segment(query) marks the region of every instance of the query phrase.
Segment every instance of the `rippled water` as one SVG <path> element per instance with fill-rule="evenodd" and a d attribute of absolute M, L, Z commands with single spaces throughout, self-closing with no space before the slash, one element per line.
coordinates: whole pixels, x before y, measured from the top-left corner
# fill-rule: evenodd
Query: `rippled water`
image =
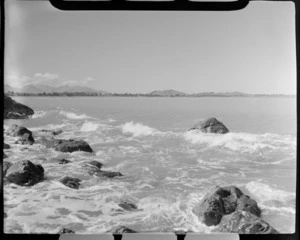
<path fill-rule="evenodd" d="M 35 139 L 46 134 L 37 131 L 41 129 L 62 129 L 63 133 L 55 137 L 62 138 L 84 139 L 92 146 L 93 153 L 76 152 L 72 153 L 61 153 L 35 144 L 31 146 L 14 144 L 16 138 L 5 136 L 5 142 L 11 144 L 11 149 L 5 150 L 11 162 L 26 159 L 42 164 L 45 170 L 45 180 L 31 187 L 22 187 L 12 184 L 4 185 L 4 209 L 8 216 L 4 220 L 5 232 L 24 233 L 33 233 L 42 232 L 55 233 L 63 227 L 68 227 L 79 233 L 100 233 L 108 231 L 119 225 L 124 225 L 138 231 L 161 231 L 189 230 L 208 234 L 214 228 L 205 226 L 192 211 L 207 191 L 216 186 L 235 185 L 256 200 L 263 211 L 262 217 L 281 233 L 290 233 L 295 231 L 296 140 L 296 98 L 274 98 L 115 98 L 105 97 L 93 98 L 61 97 L 55 98 L 37 97 L 13 98 L 33 108 L 36 113 L 30 120 L 4 120 L 5 128 L 14 123 L 25 126 L 33 131 Z M 200 120 L 208 117 L 216 117 L 226 125 L 231 132 L 225 135 L 204 134 L 187 130 Z M 102 161 L 104 170 L 119 171 L 125 176 L 112 179 L 101 179 L 87 174 L 83 167 L 84 163 L 90 160 Z M 70 189 L 57 181 L 66 175 L 83 179 L 80 189 Z M 117 205 L 122 201 L 129 201 L 137 206 L 137 211 L 126 211 Z M 71 163 L 64 165 L 57 164 L 56 160 L 61 158 L 70 159 Z"/>

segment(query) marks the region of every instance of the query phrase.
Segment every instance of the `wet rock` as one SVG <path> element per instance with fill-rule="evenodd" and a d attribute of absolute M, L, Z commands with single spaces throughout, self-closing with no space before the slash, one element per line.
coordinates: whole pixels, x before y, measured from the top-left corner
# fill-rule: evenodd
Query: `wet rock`
<path fill-rule="evenodd" d="M 71 162 L 70 160 L 64 159 L 60 159 L 56 162 L 58 162 L 58 164 L 67 164 Z"/>
<path fill-rule="evenodd" d="M 229 132 L 229 131 L 224 124 L 219 121 L 215 118 L 210 118 L 200 122 L 190 129 L 188 130 L 199 130 L 202 132 L 206 133 L 210 133 L 225 134 Z"/>
<path fill-rule="evenodd" d="M 3 149 L 10 149 L 10 145 L 5 143 L 3 143 Z"/>
<path fill-rule="evenodd" d="M 6 218 L 8 217 L 6 216 L 8 216 L 6 212 L 5 211 L 3 217 Z"/>
<path fill-rule="evenodd" d="M 39 182 L 43 179 L 44 175 L 44 171 L 43 167 L 39 164 L 35 165 L 31 161 L 27 160 L 22 160 L 24 161 L 19 161 L 15 163 L 10 167 L 8 169 L 6 173 L 6 178 L 8 182 L 14 183 L 23 186 L 31 186 Z"/>
<path fill-rule="evenodd" d="M 60 130 L 51 130 L 43 129 L 39 131 L 44 132 L 48 132 L 52 134 L 53 135 L 58 135 L 62 133 L 64 131 Z"/>
<path fill-rule="evenodd" d="M 81 180 L 79 179 L 66 176 L 67 177 L 65 177 L 59 181 L 66 186 L 71 188 L 78 189 L 80 185 Z"/>
<path fill-rule="evenodd" d="M 12 125 L 7 129 L 6 134 L 10 136 L 16 137 L 18 136 L 22 137 L 25 133 L 30 134 L 28 135 L 32 137 L 32 132 L 25 127 L 14 124 Z"/>
<path fill-rule="evenodd" d="M 82 140 L 78 140 L 68 139 L 70 140 L 62 139 L 52 139 L 54 138 L 47 139 L 44 137 L 37 141 L 37 143 L 39 143 L 43 145 L 48 148 L 53 148 L 58 151 L 65 152 L 83 151 L 87 152 L 91 152 L 93 151 L 91 148 L 88 143 Z"/>
<path fill-rule="evenodd" d="M 117 234 L 130 233 L 137 233 L 136 231 L 125 226 L 120 226 L 116 228 L 112 231 L 114 232 L 112 233 Z"/>
<path fill-rule="evenodd" d="M 85 165 L 85 166 L 90 168 L 101 169 L 103 165 L 103 164 L 97 161 L 93 160 L 93 161 L 86 162 Z"/>
<path fill-rule="evenodd" d="M 257 205 L 256 201 L 245 195 L 241 191 L 241 190 L 234 186 L 229 186 L 227 187 L 217 187 L 210 193 L 206 195 L 200 204 L 200 208 L 198 212 L 195 212 L 197 215 L 203 218 L 202 222 L 209 226 L 215 225 L 219 224 L 224 215 L 228 215 L 237 210 L 242 210 L 250 212 L 254 214 L 259 217 L 261 213 L 261 211 Z"/>
<path fill-rule="evenodd" d="M 5 178 L 7 170 L 13 165 L 11 162 L 4 161 L 3 164 L 3 175 Z"/>
<path fill-rule="evenodd" d="M 8 158 L 8 157 L 3 151 L 3 159 Z"/>
<path fill-rule="evenodd" d="M 24 119 L 29 117 L 34 114 L 34 111 L 30 108 L 27 106 L 17 102 L 11 98 L 7 96 L 4 96 L 4 119 Z"/>
<path fill-rule="evenodd" d="M 214 230 L 216 232 L 227 232 L 243 234 L 278 234 L 278 232 L 266 222 L 260 218 L 251 213 L 246 211 L 239 210 L 225 216 L 224 215 L 220 223 Z"/>
<path fill-rule="evenodd" d="M 57 233 L 60 234 L 73 233 L 74 233 L 76 232 L 72 230 L 67 228 L 63 228 Z"/>
<path fill-rule="evenodd" d="M 94 176 L 108 178 L 112 178 L 120 176 L 124 176 L 119 172 L 105 171 L 96 169 L 95 170 L 91 170 L 88 172 L 89 174 Z"/>
<path fill-rule="evenodd" d="M 28 145 L 32 145 L 35 141 L 33 137 L 27 133 L 24 133 L 26 134 L 22 134 L 24 135 L 16 141 L 17 144 L 21 144 L 23 145 L 27 144 Z"/>
<path fill-rule="evenodd" d="M 126 201 L 122 201 L 122 202 L 118 204 L 120 207 L 128 211 L 132 211 L 137 210 L 137 206 L 134 204 Z"/>

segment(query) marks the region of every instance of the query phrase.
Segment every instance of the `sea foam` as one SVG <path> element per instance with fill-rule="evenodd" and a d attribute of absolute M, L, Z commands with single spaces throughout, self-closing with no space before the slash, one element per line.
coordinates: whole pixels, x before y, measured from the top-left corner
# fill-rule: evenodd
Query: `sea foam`
<path fill-rule="evenodd" d="M 125 133 L 129 133 L 133 135 L 134 137 L 143 136 L 147 136 L 152 135 L 159 132 L 155 129 L 145 125 L 144 125 L 140 123 L 128 122 L 122 125 L 121 124 L 122 132 Z"/>
<path fill-rule="evenodd" d="M 87 132 L 96 131 L 98 129 L 99 125 L 100 124 L 88 121 L 85 121 L 80 130 L 82 132 Z"/>
<path fill-rule="evenodd" d="M 65 116 L 70 119 L 83 119 L 92 118 L 84 114 L 77 114 L 72 112 L 62 111 L 62 109 L 59 113 Z"/>

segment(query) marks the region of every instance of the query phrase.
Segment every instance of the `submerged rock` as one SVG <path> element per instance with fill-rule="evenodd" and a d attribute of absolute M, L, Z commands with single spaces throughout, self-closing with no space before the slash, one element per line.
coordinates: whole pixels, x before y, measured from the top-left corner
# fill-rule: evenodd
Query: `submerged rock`
<path fill-rule="evenodd" d="M 112 231 L 114 234 L 132 233 L 136 233 L 138 232 L 125 226 L 120 226 L 116 228 Z"/>
<path fill-rule="evenodd" d="M 47 139 L 44 137 L 37 141 L 37 143 L 39 143 L 43 145 L 48 148 L 53 148 L 58 151 L 65 152 L 83 151 L 88 152 L 93 152 L 93 150 L 91 148 L 88 143 L 82 140 L 78 140 L 68 139 L 70 140 L 62 139 L 56 139 L 50 138 L 52 139 Z"/>
<path fill-rule="evenodd" d="M 24 144 L 32 145 L 35 141 L 33 137 L 27 133 L 26 133 L 19 139 L 18 139 L 16 143 L 19 144 L 26 145 Z"/>
<path fill-rule="evenodd" d="M 64 159 L 60 159 L 56 162 L 58 162 L 58 164 L 67 164 L 71 162 L 70 160 Z"/>
<path fill-rule="evenodd" d="M 219 121 L 215 118 L 210 118 L 200 122 L 193 127 L 194 128 L 189 129 L 189 131 L 192 130 L 199 130 L 202 132 L 206 133 L 210 133 L 225 134 L 229 132 L 229 131 L 224 124 Z"/>
<path fill-rule="evenodd" d="M 60 234 L 73 233 L 74 233 L 76 232 L 72 230 L 67 228 L 63 228 L 57 233 Z"/>
<path fill-rule="evenodd" d="M 43 167 L 39 164 L 35 165 L 31 161 L 27 160 L 22 160 L 24 161 L 19 161 L 15 163 L 10 167 L 8 169 L 6 173 L 6 178 L 8 182 L 14 183 L 23 186 L 31 186 L 39 182 L 43 179 L 44 175 L 44 171 Z"/>
<path fill-rule="evenodd" d="M 228 186 L 226 187 L 217 187 L 210 193 L 206 195 L 200 204 L 199 211 L 195 214 L 203 218 L 202 222 L 203 221 L 207 226 L 218 225 L 224 215 L 228 215 L 237 210 L 242 210 L 247 211 L 259 217 L 261 213 L 261 211 L 258 206 L 255 200 L 251 199 L 250 197 L 243 194 L 240 189 L 234 186 Z"/>
<path fill-rule="evenodd" d="M 66 177 L 63 178 L 59 181 L 66 186 L 71 188 L 78 189 L 80 185 L 81 180 L 79 179 L 66 176 Z"/>
<path fill-rule="evenodd" d="M 10 145 L 5 143 L 3 143 L 3 149 L 10 149 Z"/>
<path fill-rule="evenodd" d="M 7 96 L 4 96 L 4 119 L 24 119 L 34 114 L 34 111 L 30 108 L 27 106 L 17 102 L 11 98 Z"/>
<path fill-rule="evenodd" d="M 97 169 L 93 169 L 95 170 L 90 170 L 88 173 L 91 175 L 99 177 L 112 178 L 120 176 L 124 176 L 119 172 L 105 171 Z"/>
<path fill-rule="evenodd" d="M 130 211 L 132 211 L 137 210 L 137 206 L 134 204 L 126 201 L 122 201 L 122 202 L 118 204 L 119 206 L 125 210 Z"/>
<path fill-rule="evenodd" d="M 93 160 L 92 161 L 86 162 L 85 165 L 86 167 L 100 169 L 102 168 L 103 164 L 97 161 Z"/>
<path fill-rule="evenodd" d="M 216 232 L 227 232 L 243 234 L 278 234 L 278 232 L 266 222 L 260 218 L 251 213 L 246 211 L 239 210 L 223 217 L 220 223 L 214 230 Z"/>

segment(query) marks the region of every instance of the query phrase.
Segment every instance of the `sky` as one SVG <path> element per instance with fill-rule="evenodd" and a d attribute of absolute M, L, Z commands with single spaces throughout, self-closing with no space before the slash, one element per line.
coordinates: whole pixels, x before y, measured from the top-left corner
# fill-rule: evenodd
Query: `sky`
<path fill-rule="evenodd" d="M 5 66 L 4 77 L 5 83 L 13 87 L 21 87 L 27 84 L 44 84 L 55 86 L 66 84 L 87 86 L 99 90 L 118 93 L 146 93 L 156 90 L 173 89 L 187 93 L 210 92 L 226 92 L 239 91 L 247 93 L 288 94 L 296 94 L 295 10 L 293 2 L 250 2 L 246 8 L 238 11 L 220 12 L 202 12 L 104 11 L 63 11 L 56 9 L 47 1 L 10 0 L 5 2 L 6 11 L 5 48 Z"/>

